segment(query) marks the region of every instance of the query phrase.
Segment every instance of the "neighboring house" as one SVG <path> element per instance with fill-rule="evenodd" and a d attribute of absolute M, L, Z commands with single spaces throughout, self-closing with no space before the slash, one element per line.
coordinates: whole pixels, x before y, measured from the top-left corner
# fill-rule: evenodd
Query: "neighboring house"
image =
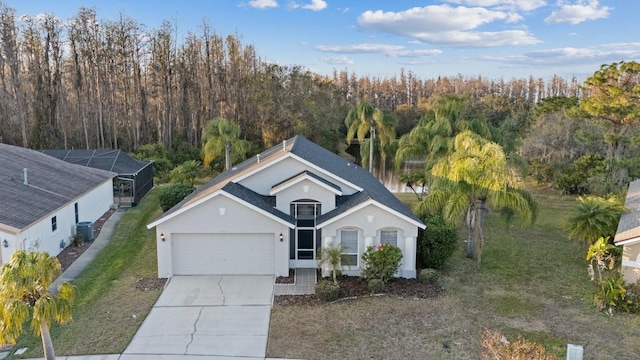
<path fill-rule="evenodd" d="M 623 246 L 622 265 L 622 272 L 623 280 L 627 283 L 632 284 L 640 280 L 640 180 L 635 180 L 629 184 L 625 204 L 625 212 L 621 215 L 614 241 L 615 245 L 619 246 Z"/>
<path fill-rule="evenodd" d="M 424 224 L 374 177 L 364 169 L 300 136 L 296 136 L 222 173 L 151 223 L 146 227 L 156 229 L 158 260 L 158 276 L 217 274 L 272 274 L 276 276 L 287 276 L 290 268 L 317 268 L 317 254 L 320 247 L 344 245 L 346 249 L 342 259 L 342 274 L 360 275 L 361 256 L 367 247 L 386 241 L 402 249 L 403 257 L 397 276 L 415 278 L 416 241 L 419 228 L 425 228 Z"/>
<path fill-rule="evenodd" d="M 111 150 L 107 149 L 97 150 L 88 150 L 75 149 L 71 150 L 41 150 L 46 154 L 73 164 L 115 172 L 119 175 L 114 180 L 114 199 L 119 204 L 136 206 L 153 187 L 153 163 L 149 161 L 143 161 L 132 158 L 127 154 L 120 150 Z"/>
<path fill-rule="evenodd" d="M 7 262 L 16 250 L 24 250 L 45 251 L 52 255 L 56 255 L 70 243 L 70 238 L 75 234 L 78 222 L 94 222 L 107 211 L 113 203 L 112 180 L 117 174 L 111 172 L 70 164 L 33 150 L 4 144 L 0 144 L 0 250 L 2 263 Z"/>

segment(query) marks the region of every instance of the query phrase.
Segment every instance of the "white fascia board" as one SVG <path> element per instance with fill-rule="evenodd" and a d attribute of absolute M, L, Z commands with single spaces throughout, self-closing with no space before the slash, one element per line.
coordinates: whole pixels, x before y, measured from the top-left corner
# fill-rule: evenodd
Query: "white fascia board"
<path fill-rule="evenodd" d="M 204 202 L 222 193 L 222 190 L 218 190 L 214 192 L 195 201 L 183 207 L 166 216 L 159 219 L 147 225 L 147 229 L 150 229 L 170 219 L 175 217 Z"/>
<path fill-rule="evenodd" d="M 624 266 L 634 268 L 640 268 L 640 264 L 638 262 L 630 260 L 622 260 L 622 261 L 621 265 Z"/>
<path fill-rule="evenodd" d="M 246 207 L 250 208 L 279 223 L 290 228 L 293 229 L 297 226 L 294 224 L 292 224 L 281 218 L 266 211 L 242 199 L 232 195 L 226 192 L 222 192 L 221 195 L 226 197 L 237 202 L 246 206 Z"/>
<path fill-rule="evenodd" d="M 302 158 L 294 154 L 290 153 L 289 152 L 289 156 L 311 167 L 321 173 L 331 178 L 337 180 L 335 181 L 344 183 L 357 190 L 357 192 L 363 191 L 364 189 L 356 184 L 351 183 L 340 177 Z M 345 163 L 350 163 L 346 160 L 345 158 Z M 357 165 L 352 165 L 355 166 Z"/>
<path fill-rule="evenodd" d="M 155 221 L 147 225 L 147 229 L 150 229 L 191 209 L 205 202 L 218 196 L 223 196 L 227 198 L 237 202 L 262 214 L 290 228 L 295 228 L 295 224 L 292 224 L 252 204 L 245 201 L 222 190 L 219 190 L 202 198 L 188 205 L 161 219 Z"/>
<path fill-rule="evenodd" d="M 633 245 L 640 242 L 640 237 L 633 237 L 635 238 L 626 239 L 618 242 L 614 242 L 614 245 L 619 246 L 629 245 Z"/>
<path fill-rule="evenodd" d="M 21 231 L 21 230 L 15 227 L 5 224 L 0 223 L 0 231 L 2 231 L 9 234 L 10 235 L 15 235 L 20 233 Z"/>
<path fill-rule="evenodd" d="M 324 169 L 294 154 L 290 152 L 288 152 L 277 159 L 271 161 L 265 166 L 267 167 L 277 163 L 286 159 L 290 157 L 312 168 L 316 171 L 325 175 L 339 182 L 344 183 L 353 188 L 357 190 L 357 192 L 365 190 L 357 185 L 347 181 L 344 179 L 331 173 Z M 244 179 L 249 177 L 259 172 L 265 168 L 261 166 L 251 171 L 241 175 L 233 179 L 234 182 L 239 183 Z M 345 162 L 349 162 L 346 159 Z"/>
<path fill-rule="evenodd" d="M 307 174 L 302 175 L 297 177 L 297 178 L 277 186 L 276 188 L 272 188 L 269 193 L 270 195 L 274 195 L 281 191 L 282 191 L 294 185 L 299 183 L 304 180 L 308 180 L 320 186 L 321 187 L 330 191 L 337 195 L 342 196 L 342 191 L 335 188 Z"/>
<path fill-rule="evenodd" d="M 316 224 L 316 228 L 320 229 L 325 226 L 337 221 L 354 213 L 362 209 L 367 206 L 371 205 L 376 206 L 388 212 L 393 214 L 398 217 L 402 218 L 406 221 L 422 229 L 426 229 L 426 225 L 416 221 L 374 200 L 370 199 L 349 209 L 345 212 L 326 221 L 320 224 Z"/>

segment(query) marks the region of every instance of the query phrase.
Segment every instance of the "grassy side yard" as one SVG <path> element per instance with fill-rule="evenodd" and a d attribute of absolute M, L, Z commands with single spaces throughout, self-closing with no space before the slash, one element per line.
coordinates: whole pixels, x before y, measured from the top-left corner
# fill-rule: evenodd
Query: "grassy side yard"
<path fill-rule="evenodd" d="M 73 355 L 122 353 L 148 313 L 162 291 L 154 290 L 145 291 L 136 289 L 136 281 L 141 278 L 157 277 L 155 231 L 146 229 L 146 224 L 160 214 L 157 190 L 152 190 L 138 206 L 127 210 L 121 219 L 110 242 L 101 253 L 73 283 L 77 286 L 78 294 L 73 311 L 73 322 L 61 326 L 53 325 L 51 333 L 57 355 Z M 27 358 L 42 357 L 43 352 L 40 338 L 32 335 L 30 330 L 19 339 L 17 348 L 28 347 L 28 351 L 18 358 Z"/>
<path fill-rule="evenodd" d="M 515 340 L 518 334 L 529 340 L 541 343 L 561 358 L 566 357 L 566 343 L 584 345 L 584 359 L 636 359 L 640 351 L 640 316 L 621 313 L 610 316 L 598 311 L 592 303 L 592 286 L 587 275 L 586 248 L 568 240 L 561 228 L 562 221 L 576 204 L 575 198 L 558 196 L 541 189 L 531 189 L 540 203 L 540 214 L 534 227 L 522 228 L 517 223 L 507 226 L 497 213 L 487 216 L 486 242 L 480 267 L 465 257 L 463 239 L 466 235 L 461 226 L 459 250 L 448 263 L 440 279 L 446 293 L 441 298 L 430 300 L 417 300 L 386 297 L 372 297 L 344 301 L 312 307 L 274 305 L 271 318 L 267 357 L 318 359 L 348 358 L 355 359 L 388 358 L 421 359 L 477 359 L 481 350 L 481 336 L 485 328 L 501 331 L 509 340 Z M 410 202 L 413 195 L 403 195 L 403 201 Z"/>

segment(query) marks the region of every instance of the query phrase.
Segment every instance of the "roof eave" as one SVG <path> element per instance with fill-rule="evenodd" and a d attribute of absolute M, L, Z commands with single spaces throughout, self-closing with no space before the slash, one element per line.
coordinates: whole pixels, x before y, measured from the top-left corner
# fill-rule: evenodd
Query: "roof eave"
<path fill-rule="evenodd" d="M 426 225 L 422 223 L 384 205 L 373 199 L 369 199 L 350 208 L 346 211 L 329 219 L 328 219 L 323 222 L 316 225 L 318 229 L 322 228 L 326 226 L 350 215 L 362 209 L 367 206 L 372 205 L 376 206 L 399 217 L 421 229 L 425 229 Z"/>

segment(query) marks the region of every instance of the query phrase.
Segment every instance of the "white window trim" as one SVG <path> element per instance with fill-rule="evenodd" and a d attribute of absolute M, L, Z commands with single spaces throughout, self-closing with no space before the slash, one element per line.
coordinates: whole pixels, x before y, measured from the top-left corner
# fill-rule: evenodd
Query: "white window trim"
<path fill-rule="evenodd" d="M 359 251 L 360 237 L 360 231 L 356 228 L 344 228 L 339 230 L 340 232 L 340 244 L 343 245 L 342 238 L 343 231 L 354 232 L 356 233 L 356 241 L 355 252 L 344 252 L 343 255 L 355 256 L 356 260 L 354 265 L 342 265 L 342 260 L 340 265 L 342 269 L 349 270 L 354 270 L 359 269 L 360 261 Z"/>
<path fill-rule="evenodd" d="M 397 247 L 399 246 L 399 233 L 398 229 L 392 228 L 384 228 L 379 231 L 379 243 L 383 243 L 383 239 L 382 234 L 384 232 L 395 232 L 395 244 L 391 244 Z"/>

